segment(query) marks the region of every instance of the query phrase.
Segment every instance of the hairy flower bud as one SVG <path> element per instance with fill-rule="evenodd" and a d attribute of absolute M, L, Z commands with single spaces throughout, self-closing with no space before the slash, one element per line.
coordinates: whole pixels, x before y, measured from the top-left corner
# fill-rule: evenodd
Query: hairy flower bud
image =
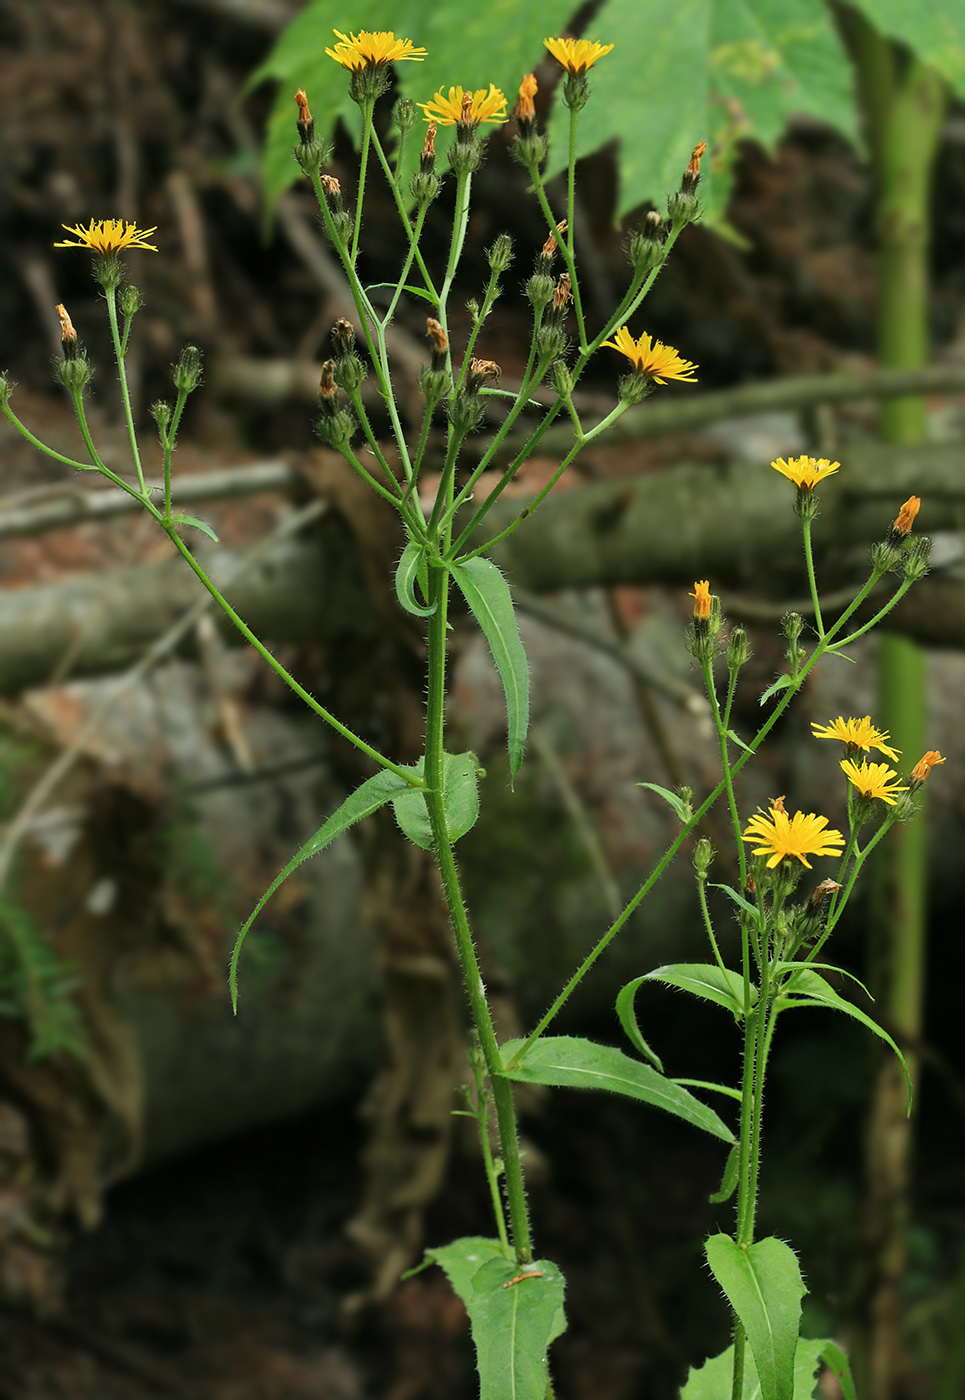
<path fill-rule="evenodd" d="M 549 378 L 554 389 L 561 398 L 568 399 L 572 394 L 574 386 L 573 375 L 563 359 L 556 359 L 551 366 Z"/>
<path fill-rule="evenodd" d="M 8 378 L 7 371 L 3 371 L 0 375 L 0 409 L 7 408 L 16 383 Z"/>
<path fill-rule="evenodd" d="M 150 412 L 157 425 L 160 437 L 163 443 L 168 426 L 173 416 L 173 410 L 170 404 L 163 400 L 159 400 L 151 405 Z"/>
<path fill-rule="evenodd" d="M 626 249 L 628 259 L 637 275 L 643 277 L 663 262 L 666 239 L 666 230 L 659 214 L 655 211 L 649 211 L 645 218 L 644 227 L 631 234 Z"/>
<path fill-rule="evenodd" d="M 706 880 L 713 858 L 713 846 L 709 839 L 701 836 L 695 844 L 693 856 L 693 865 L 700 880 Z"/>
<path fill-rule="evenodd" d="M 507 269 L 512 259 L 512 238 L 506 233 L 502 233 L 497 238 L 493 245 L 485 252 L 492 271 L 498 275 Z"/>
<path fill-rule="evenodd" d="M 187 345 L 183 349 L 179 358 L 172 370 L 173 383 L 180 393 L 189 394 L 196 389 L 201 380 L 202 366 L 202 359 L 201 352 L 197 346 Z"/>
<path fill-rule="evenodd" d="M 747 633 L 743 627 L 737 626 L 733 629 L 727 648 L 727 662 L 729 671 L 733 673 L 739 670 L 749 659 L 752 654 Z"/>
<path fill-rule="evenodd" d="M 129 319 L 137 313 L 143 304 L 143 298 L 139 289 L 135 284 L 127 283 L 120 289 L 118 300 L 121 311 L 125 318 Z"/>
<path fill-rule="evenodd" d="M 544 272 L 540 271 L 531 276 L 526 285 L 526 294 L 538 315 L 542 313 L 553 298 L 555 287 L 554 279 Z"/>
<path fill-rule="evenodd" d="M 408 132 L 415 126 L 418 115 L 415 102 L 411 99 L 401 96 L 395 103 L 392 114 L 395 125 L 402 132 Z"/>

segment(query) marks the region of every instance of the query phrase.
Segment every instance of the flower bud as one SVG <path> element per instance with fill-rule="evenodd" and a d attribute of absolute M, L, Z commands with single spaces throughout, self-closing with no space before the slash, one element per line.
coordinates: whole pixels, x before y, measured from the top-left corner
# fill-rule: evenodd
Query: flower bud
<path fill-rule="evenodd" d="M 543 364 L 558 359 L 566 348 L 568 341 L 567 337 L 561 325 L 552 318 L 537 329 L 534 339 L 536 354 L 538 363 Z"/>
<path fill-rule="evenodd" d="M 94 371 L 84 350 L 80 348 L 69 358 L 65 357 L 57 363 L 55 373 L 58 380 L 72 395 L 81 392 L 93 376 Z"/>
<path fill-rule="evenodd" d="M 172 373 L 173 382 L 178 391 L 186 395 L 194 391 L 200 382 L 202 370 L 202 359 L 200 350 L 195 346 L 189 345 L 184 347 L 177 363 L 173 368 Z"/>
<path fill-rule="evenodd" d="M 15 386 L 15 382 L 9 379 L 6 370 L 0 373 L 0 409 L 5 409 L 9 404 Z"/>
<path fill-rule="evenodd" d="M 644 228 L 631 234 L 626 250 L 628 259 L 637 275 L 643 277 L 663 262 L 666 239 L 666 230 L 657 211 L 651 211 L 646 215 Z"/>
<path fill-rule="evenodd" d="M 400 97 L 395 103 L 392 114 L 394 122 L 400 132 L 409 132 L 415 126 L 418 114 L 413 100 L 405 97 Z"/>
<path fill-rule="evenodd" d="M 699 880 L 706 880 L 714 854 L 712 844 L 708 838 L 701 836 L 696 843 L 693 855 L 693 864 Z"/>
<path fill-rule="evenodd" d="M 752 654 L 747 633 L 743 627 L 738 626 L 733 629 L 727 648 L 727 663 L 729 671 L 733 673 L 739 670 L 749 659 Z"/>
<path fill-rule="evenodd" d="M 171 405 L 165 401 L 159 400 L 150 406 L 150 412 L 157 425 L 162 441 L 173 416 L 173 411 Z"/>
<path fill-rule="evenodd" d="M 476 394 L 461 391 L 449 397 L 448 404 L 449 416 L 453 431 L 458 440 L 467 436 L 477 428 L 482 419 L 484 410 Z"/>
<path fill-rule="evenodd" d="M 790 611 L 782 616 L 781 623 L 784 635 L 788 642 L 793 645 L 802 635 L 805 625 L 803 617 L 798 613 Z"/>
<path fill-rule="evenodd" d="M 539 166 L 546 157 L 548 147 L 546 137 L 534 130 L 528 135 L 518 134 L 513 141 L 512 152 L 515 159 L 528 170 L 533 170 Z"/>
<path fill-rule="evenodd" d="M 421 370 L 419 378 L 419 388 L 427 401 L 434 404 L 446 398 L 452 389 L 452 380 L 447 369 L 443 368 L 437 370 L 427 365 Z"/>
<path fill-rule="evenodd" d="M 294 98 L 298 108 L 298 115 L 296 123 L 299 136 L 300 145 L 305 146 L 312 142 L 314 137 L 314 122 L 309 109 L 307 95 L 303 89 L 297 89 Z"/>
<path fill-rule="evenodd" d="M 917 536 L 904 561 L 905 578 L 911 582 L 919 582 L 929 571 L 929 566 L 932 543 L 931 539 L 926 536 Z"/>
<path fill-rule="evenodd" d="M 555 287 L 554 279 L 543 272 L 538 272 L 530 277 L 526 285 L 526 294 L 538 315 L 542 313 L 553 298 Z"/>
<path fill-rule="evenodd" d="M 553 388 L 562 399 L 569 399 L 573 392 L 574 382 L 570 369 L 562 359 L 556 359 L 551 366 L 549 378 Z"/>
<path fill-rule="evenodd" d="M 512 259 L 512 238 L 506 233 L 502 233 L 497 238 L 493 245 L 487 250 L 486 255 L 492 271 L 498 275 L 504 272 L 508 267 Z"/>
<path fill-rule="evenodd" d="M 921 505 L 921 499 L 916 496 L 911 496 L 903 504 L 893 525 L 891 534 L 892 542 L 896 543 L 906 537 L 910 532 Z"/>
<path fill-rule="evenodd" d="M 410 189 L 415 203 L 420 206 L 431 203 L 438 195 L 441 188 L 441 181 L 439 177 L 432 173 L 427 174 L 420 171 L 415 173 L 410 180 Z"/>
<path fill-rule="evenodd" d="M 524 139 L 532 134 L 536 116 L 534 101 L 535 96 L 538 90 L 538 85 L 534 74 L 530 73 L 525 76 L 520 86 L 517 104 L 514 113 L 517 125 L 517 130 Z"/>
<path fill-rule="evenodd" d="M 144 303 L 140 290 L 136 285 L 128 283 L 121 288 L 118 299 L 121 312 L 126 319 L 133 317 Z"/>

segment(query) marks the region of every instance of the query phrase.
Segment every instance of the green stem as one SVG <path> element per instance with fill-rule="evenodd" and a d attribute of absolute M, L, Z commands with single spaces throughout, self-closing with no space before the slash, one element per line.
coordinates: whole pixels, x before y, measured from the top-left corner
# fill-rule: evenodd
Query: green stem
<path fill-rule="evenodd" d="M 824 630 L 813 558 L 811 531 L 811 519 L 805 515 L 802 519 L 802 533 L 804 552 L 811 597 L 818 637 L 823 637 Z"/>
<path fill-rule="evenodd" d="M 372 115 L 374 103 L 372 99 L 367 99 L 360 104 L 362 115 L 363 125 L 360 157 L 356 213 L 350 258 L 353 269 L 356 265 L 366 178 L 369 147 L 372 134 Z"/>
<path fill-rule="evenodd" d="M 121 339 L 117 315 L 116 288 L 108 285 L 104 290 L 114 347 L 125 418 L 132 457 L 141 494 L 145 495 L 145 480 L 141 463 L 126 373 L 124 347 Z"/>
<path fill-rule="evenodd" d="M 417 215 L 416 226 L 411 235 L 410 247 L 392 300 L 381 322 L 383 329 L 391 322 L 396 307 L 404 289 L 414 257 L 417 251 L 428 206 L 425 202 L 419 207 Z"/>
<path fill-rule="evenodd" d="M 428 622 L 428 671 L 424 774 L 426 804 L 439 868 L 449 910 L 472 1017 L 486 1065 L 494 1101 L 503 1163 L 503 1173 L 514 1251 L 520 1266 L 531 1262 L 533 1254 L 511 1084 L 503 1072 L 503 1066 L 479 968 L 446 821 L 444 786 L 445 762 L 444 738 L 447 617 L 449 570 L 435 564 L 429 564 L 429 603 L 436 607 Z"/>
<path fill-rule="evenodd" d="M 568 166 L 567 177 L 567 247 L 569 255 L 567 261 L 570 271 L 572 292 L 581 348 L 585 349 L 587 344 L 579 285 L 575 273 L 575 185 L 576 139 L 579 109 L 575 107 L 570 109 Z"/>

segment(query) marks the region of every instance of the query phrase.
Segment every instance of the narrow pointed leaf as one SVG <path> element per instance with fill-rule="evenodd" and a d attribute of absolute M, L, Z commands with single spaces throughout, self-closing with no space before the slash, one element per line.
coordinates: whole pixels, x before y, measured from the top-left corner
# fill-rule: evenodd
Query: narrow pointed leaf
<path fill-rule="evenodd" d="M 788 675 L 783 675 L 762 693 L 759 702 L 760 706 L 764 706 L 770 698 L 793 685 L 793 679 Z"/>
<path fill-rule="evenodd" d="M 425 596 L 426 574 L 425 551 L 417 541 L 409 541 L 405 547 L 396 570 L 395 579 L 395 586 L 398 599 L 404 610 L 415 616 L 428 617 L 435 612 L 437 604 L 427 605 L 420 603 L 415 592 L 415 586 L 418 581 Z"/>
<path fill-rule="evenodd" d="M 458 841 L 475 823 L 479 812 L 478 771 L 475 756 L 469 752 L 456 755 L 444 754 L 444 800 L 447 829 L 451 842 Z M 417 845 L 430 852 L 434 847 L 430 822 L 424 794 L 418 789 L 407 787 L 393 795 L 392 800 L 397 821 L 404 834 Z M 414 770 L 422 776 L 424 760 L 420 759 Z"/>
<path fill-rule="evenodd" d="M 487 640 L 502 681 L 507 703 L 509 756 L 511 773 L 514 777 L 521 764 L 529 720 L 529 671 L 526 656 L 519 635 L 509 587 L 499 570 L 487 559 L 477 557 L 451 567 L 451 573 Z"/>
<path fill-rule="evenodd" d="M 741 739 L 733 729 L 729 729 L 726 736 L 741 749 L 749 753 L 755 752 L 750 746 Z"/>
<path fill-rule="evenodd" d="M 801 1313 L 801 1300 L 806 1291 L 796 1256 L 784 1242 L 770 1237 L 743 1248 L 727 1235 L 719 1234 L 707 1239 L 705 1250 L 710 1268 L 745 1329 L 760 1383 L 763 1400 L 794 1400 L 794 1369 Z"/>
<path fill-rule="evenodd" d="M 800 962 L 779 960 L 773 965 L 772 972 L 776 973 L 790 971 L 812 969 L 816 971 L 828 971 L 848 979 L 856 984 L 867 997 L 869 1001 L 874 1002 L 874 998 L 866 986 L 856 975 L 845 969 L 833 964 L 810 962 L 804 968 Z"/>
<path fill-rule="evenodd" d="M 661 1073 L 665 1073 L 662 1062 L 643 1037 L 639 1029 L 635 1011 L 635 993 L 646 977 L 639 977 L 623 987 L 618 995 L 616 1002 L 616 1010 L 624 1030 L 631 1042 L 655 1067 Z"/>
<path fill-rule="evenodd" d="M 716 964 L 673 964 L 660 967 L 645 975 L 641 980 L 654 981 L 686 991 L 693 995 L 712 1001 L 739 1016 L 743 1016 L 743 978 L 739 973 L 729 970 L 722 971 Z M 752 1007 L 757 1002 L 758 989 L 752 985 L 750 991 Z"/>
<path fill-rule="evenodd" d="M 254 921 L 275 891 L 304 862 L 321 851 L 354 823 L 371 814 L 407 787 L 405 780 L 395 773 L 383 771 L 368 779 L 348 797 L 296 854 L 275 878 L 263 894 L 239 933 L 232 953 L 229 972 L 229 984 L 233 1009 L 237 1014 L 237 967 L 243 943 Z"/>
<path fill-rule="evenodd" d="M 191 526 L 200 530 L 217 544 L 220 539 L 211 526 L 204 521 L 187 513 L 180 513 L 171 518 L 173 524 L 183 524 Z"/>
<path fill-rule="evenodd" d="M 564 1037 L 541 1037 L 532 1045 L 521 1062 L 503 1072 L 513 1081 L 583 1089 L 605 1090 L 643 1101 L 670 1113 L 728 1143 L 734 1142 L 734 1135 L 715 1112 L 681 1086 L 666 1078 L 650 1066 L 633 1059 L 616 1049 L 576 1038 Z M 524 1042 L 519 1039 L 500 1047 L 505 1064 Z"/>
<path fill-rule="evenodd" d="M 825 1007 L 843 1012 L 858 1021 L 890 1046 L 900 1061 L 904 1072 L 908 1089 L 908 1115 L 911 1111 L 914 1089 L 905 1058 L 893 1038 L 881 1026 L 852 1003 L 838 994 L 819 974 L 808 969 L 802 969 L 788 981 L 775 1005 L 780 1009 L 792 1009 L 804 1006 Z"/>
<path fill-rule="evenodd" d="M 480 1379 L 480 1400 L 544 1400 L 547 1382 L 547 1349 L 561 1325 L 565 1281 L 559 1269 L 548 1260 L 535 1261 L 524 1270 L 533 1277 L 514 1282 L 524 1271 L 511 1262 L 496 1257 L 481 1266 L 472 1279 L 472 1297 L 467 1304 Z"/>
<path fill-rule="evenodd" d="M 711 888 L 719 890 L 756 922 L 760 916 L 759 909 L 729 885 L 722 884 L 711 884 Z"/>
<path fill-rule="evenodd" d="M 650 782 L 641 782 L 636 785 L 645 788 L 656 793 L 666 801 L 673 809 L 681 822 L 686 822 L 689 817 L 683 801 L 679 795 L 657 784 Z"/>
<path fill-rule="evenodd" d="M 710 1203 L 719 1204 L 726 1202 L 733 1194 L 736 1189 L 738 1181 L 739 1159 L 739 1145 L 735 1143 L 730 1150 L 725 1166 L 720 1188 L 709 1196 Z"/>
<path fill-rule="evenodd" d="M 821 1354 L 821 1359 L 835 1377 L 841 1388 L 844 1400 L 857 1400 L 857 1394 L 847 1355 L 837 1342 L 827 1338 L 823 1343 Z"/>

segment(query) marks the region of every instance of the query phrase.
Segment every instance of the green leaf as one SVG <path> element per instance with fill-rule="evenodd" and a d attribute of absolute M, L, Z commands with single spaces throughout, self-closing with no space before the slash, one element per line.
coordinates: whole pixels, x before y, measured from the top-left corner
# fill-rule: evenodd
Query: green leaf
<path fill-rule="evenodd" d="M 447 830 L 451 841 L 456 842 L 472 828 L 478 816 L 479 807 L 478 784 L 478 770 L 475 757 L 470 751 L 459 755 L 444 754 L 444 785 L 443 794 Z M 392 798 L 395 815 L 401 829 L 408 838 L 423 849 L 429 851 L 434 850 L 434 845 L 426 802 L 422 790 L 409 787 L 395 793 Z M 422 777 L 425 760 L 421 758 L 413 770 Z"/>
<path fill-rule="evenodd" d="M 764 706 L 769 699 L 779 692 L 789 688 L 794 684 L 792 677 L 788 675 L 783 675 L 764 691 L 759 700 L 759 705 Z"/>
<path fill-rule="evenodd" d="M 728 885 L 724 884 L 712 884 L 711 888 L 720 890 L 757 923 L 760 917 L 760 912 L 757 907 Z"/>
<path fill-rule="evenodd" d="M 636 785 L 655 792 L 671 806 L 682 823 L 688 821 L 689 815 L 684 803 L 679 795 L 657 784 L 649 782 L 641 782 Z"/>
<path fill-rule="evenodd" d="M 709 1202 L 713 1204 L 725 1203 L 733 1194 L 737 1187 L 739 1166 L 739 1144 L 735 1143 L 730 1150 L 725 1166 L 720 1188 L 709 1196 Z"/>
<path fill-rule="evenodd" d="M 861 1023 L 891 1047 L 902 1065 L 908 1089 L 908 1114 L 910 1115 L 914 1090 L 907 1064 L 896 1042 L 878 1023 L 840 995 L 818 973 L 802 968 L 787 982 L 775 1004 L 781 1010 L 805 1006 L 826 1007 L 843 1012 Z"/>
<path fill-rule="evenodd" d="M 806 1291 L 796 1256 L 786 1244 L 774 1238 L 763 1239 L 747 1247 L 740 1246 L 729 1236 L 719 1233 L 706 1241 L 705 1252 L 711 1269 L 746 1331 L 760 1383 L 763 1400 L 794 1400 L 794 1371 L 801 1312 L 801 1300 Z"/>
<path fill-rule="evenodd" d="M 804 968 L 800 962 L 793 961 L 779 960 L 772 965 L 772 973 L 780 973 L 786 971 L 798 971 L 810 969 L 820 971 L 829 971 L 848 979 L 856 984 L 870 1001 L 874 1002 L 874 998 L 864 983 L 849 971 L 833 964 L 810 962 Z"/>
<path fill-rule="evenodd" d="M 723 1353 L 708 1361 L 701 1368 L 691 1368 L 687 1382 L 681 1392 L 680 1400 L 731 1400 L 734 1349 L 732 1345 Z M 812 1339 L 800 1338 L 795 1353 L 793 1380 L 793 1400 L 812 1400 L 815 1389 L 815 1374 L 822 1359 L 834 1369 L 828 1358 L 830 1348 L 840 1354 L 846 1369 L 847 1359 L 836 1344 L 826 1339 Z M 742 1400 L 761 1400 L 763 1393 L 752 1356 L 746 1353 Z M 856 1400 L 853 1385 L 849 1393 L 846 1381 L 843 1385 L 845 1400 Z M 850 1372 L 846 1370 L 847 1381 L 850 1381 Z"/>
<path fill-rule="evenodd" d="M 639 977 L 622 987 L 616 1001 L 616 1010 L 622 1026 L 631 1042 L 656 1068 L 662 1074 L 664 1070 L 662 1062 L 643 1037 L 639 1029 L 635 1011 L 635 993 L 646 977 Z"/>
<path fill-rule="evenodd" d="M 472 1299 L 472 1281 L 483 1265 L 495 1259 L 507 1261 L 506 1251 L 498 1240 L 481 1237 L 463 1237 L 443 1246 L 425 1249 L 425 1258 L 442 1267 L 456 1295 L 467 1305 Z"/>
<path fill-rule="evenodd" d="M 419 603 L 415 593 L 415 586 L 417 581 L 424 597 L 428 595 L 427 567 L 424 547 L 417 542 L 410 540 L 405 546 L 395 574 L 395 587 L 397 596 L 402 608 L 414 616 L 427 617 L 435 613 L 437 607 L 436 603 L 425 606 Z"/>
<path fill-rule="evenodd" d="M 211 526 L 202 520 L 186 513 L 180 513 L 170 518 L 172 524 L 184 524 L 189 525 L 200 530 L 217 544 L 220 539 Z"/>
<path fill-rule="evenodd" d="M 487 640 L 502 681 L 507 703 L 508 723 L 508 744 L 511 772 L 514 777 L 521 764 L 529 717 L 529 669 L 519 634 L 509 588 L 501 573 L 491 561 L 478 556 L 463 563 L 450 565 L 452 575 Z"/>
<path fill-rule="evenodd" d="M 517 1082 L 610 1091 L 651 1104 L 676 1116 L 728 1143 L 734 1142 L 734 1135 L 713 1110 L 685 1090 L 650 1067 L 632 1059 L 618 1050 L 573 1037 L 541 1037 L 531 1046 L 522 1062 L 504 1070 L 507 1078 Z M 518 1039 L 500 1047 L 505 1065 L 524 1042 Z"/>
<path fill-rule="evenodd" d="M 367 780 L 347 798 L 272 881 L 238 934 L 231 957 L 229 972 L 229 982 L 233 1011 L 237 1014 L 237 967 L 243 943 L 253 923 L 269 899 L 285 880 L 304 862 L 321 851 L 354 823 L 371 814 L 408 787 L 403 777 L 391 772 L 382 771 Z"/>
<path fill-rule="evenodd" d="M 879 32 L 902 43 L 942 74 L 959 95 L 965 95 L 965 11 L 960 0 L 930 0 L 924 5 L 912 0 L 850 0 L 854 7 L 863 13 Z"/>
<path fill-rule="evenodd" d="M 857 1394 L 847 1355 L 836 1341 L 829 1339 L 825 1339 L 822 1346 L 821 1359 L 835 1377 L 841 1388 L 844 1400 L 857 1400 Z"/>
<path fill-rule="evenodd" d="M 727 730 L 727 737 L 741 749 L 749 753 L 755 752 L 749 745 L 745 743 L 733 729 Z"/>
<path fill-rule="evenodd" d="M 522 1269 L 504 1258 L 494 1258 L 482 1265 L 472 1278 L 472 1297 L 467 1304 L 480 1379 L 480 1400 L 544 1400 L 547 1382 L 547 1351 L 551 1341 L 560 1333 L 565 1282 L 559 1269 L 548 1260 L 538 1260 Z M 519 1279 L 524 1272 L 532 1277 Z"/>
<path fill-rule="evenodd" d="M 737 1017 L 743 1016 L 743 1001 L 744 987 L 742 975 L 730 970 L 722 970 L 715 964 L 673 964 L 660 967 L 647 974 L 641 980 L 654 981 L 686 991 L 693 995 L 709 1000 L 728 1009 Z M 756 1003 L 758 995 L 757 988 L 752 985 L 750 989 L 752 1007 Z"/>

